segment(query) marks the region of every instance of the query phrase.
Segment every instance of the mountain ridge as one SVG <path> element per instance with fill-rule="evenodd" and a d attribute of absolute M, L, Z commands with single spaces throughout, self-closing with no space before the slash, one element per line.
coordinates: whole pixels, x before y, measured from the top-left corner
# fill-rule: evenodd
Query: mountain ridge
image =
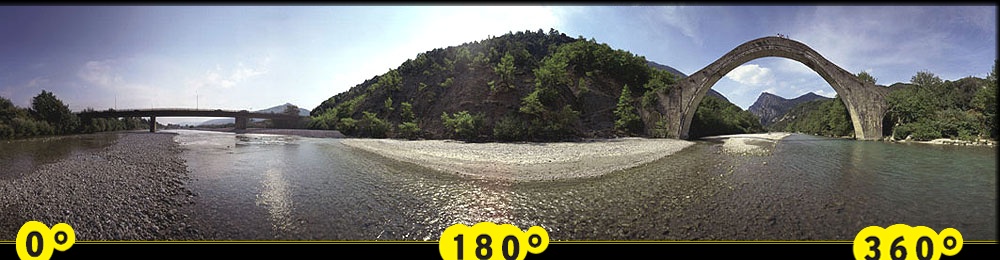
<path fill-rule="evenodd" d="M 810 92 L 792 99 L 787 99 L 777 95 L 767 92 L 762 92 L 760 96 L 757 99 L 747 110 L 760 118 L 760 123 L 766 127 L 774 123 L 789 111 L 797 105 L 810 101 L 832 99 Z"/>

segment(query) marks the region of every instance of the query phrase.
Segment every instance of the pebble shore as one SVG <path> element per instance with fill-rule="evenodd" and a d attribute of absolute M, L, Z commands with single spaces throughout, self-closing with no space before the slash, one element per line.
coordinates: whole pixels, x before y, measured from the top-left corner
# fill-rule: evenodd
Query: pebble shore
<path fill-rule="evenodd" d="M 539 143 L 470 143 L 448 140 L 428 140 L 412 141 L 388 139 L 342 139 L 341 143 L 347 146 L 369 151 L 389 158 L 412 163 L 445 172 L 461 174 L 475 177 L 516 181 L 534 181 L 592 177 L 645 164 L 677 152 L 695 143 L 673 139 L 620 138 L 595 140 L 579 142 Z"/>
<path fill-rule="evenodd" d="M 724 135 L 702 138 L 706 140 L 723 140 L 722 151 L 732 154 L 749 155 L 766 155 L 771 153 L 778 141 L 792 134 L 789 133 L 780 132 L 773 133 L 747 134 Z"/>
<path fill-rule="evenodd" d="M 182 149 L 172 140 L 175 134 L 163 133 L 121 133 L 116 143 L 95 152 L 77 154 L 54 163 L 42 165 L 24 177 L 0 181 L 0 213 L 0 240 L 13 241 L 21 225 L 30 220 L 40 221 L 51 227 L 57 223 L 66 223 L 73 227 L 77 241 L 179 240 L 197 239 L 198 233 L 188 224 L 189 218 L 179 210 L 186 205 L 192 204 L 194 194 L 184 186 L 188 179 L 185 162 L 179 155 Z"/>

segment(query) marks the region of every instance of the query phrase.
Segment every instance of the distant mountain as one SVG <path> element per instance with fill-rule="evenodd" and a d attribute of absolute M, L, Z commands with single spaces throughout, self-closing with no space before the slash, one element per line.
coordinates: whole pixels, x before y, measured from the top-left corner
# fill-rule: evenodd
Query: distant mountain
<path fill-rule="evenodd" d="M 220 118 L 206 121 L 197 125 L 199 126 L 203 126 L 222 125 L 235 123 L 235 118 Z M 295 106 L 295 105 L 288 103 L 261 110 L 257 110 L 252 112 L 259 113 L 284 113 L 286 106 Z M 310 116 L 310 110 L 299 107 L 299 116 Z M 251 119 L 252 122 L 262 121 L 264 119 Z"/>
<path fill-rule="evenodd" d="M 682 78 L 687 77 L 687 75 L 672 67 L 654 62 L 652 61 L 648 61 L 647 64 L 651 67 L 658 69 L 664 70 L 673 74 L 678 78 Z M 715 97 L 731 103 L 727 98 L 720 93 L 714 90 L 715 89 L 710 89 L 707 95 Z"/>
<path fill-rule="evenodd" d="M 679 78 L 687 77 L 687 75 L 672 67 L 654 62 L 655 61 L 647 61 L 647 64 L 651 67 L 658 69 L 664 70 L 673 74 Z"/>
<path fill-rule="evenodd" d="M 793 99 L 786 99 L 770 93 L 764 92 L 758 98 L 747 110 L 760 118 L 762 125 L 766 127 L 775 122 L 781 117 L 798 104 L 816 100 L 829 100 L 829 98 L 818 95 L 811 92 Z"/>

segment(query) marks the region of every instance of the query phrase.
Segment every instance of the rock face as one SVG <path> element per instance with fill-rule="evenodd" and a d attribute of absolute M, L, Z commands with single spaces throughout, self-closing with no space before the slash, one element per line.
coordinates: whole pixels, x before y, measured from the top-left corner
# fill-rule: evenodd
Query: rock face
<path fill-rule="evenodd" d="M 747 110 L 761 119 L 760 123 L 766 127 L 774 123 L 794 107 L 799 104 L 815 100 L 826 99 L 831 99 L 813 93 L 811 92 L 793 99 L 786 99 L 770 93 L 764 92 L 758 98 Z"/>

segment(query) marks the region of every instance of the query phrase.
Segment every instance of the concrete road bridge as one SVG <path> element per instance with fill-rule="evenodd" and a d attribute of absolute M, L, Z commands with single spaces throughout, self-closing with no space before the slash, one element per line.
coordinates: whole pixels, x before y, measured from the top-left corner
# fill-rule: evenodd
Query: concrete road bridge
<path fill-rule="evenodd" d="M 850 115 L 857 140 L 882 140 L 882 122 L 887 110 L 886 97 L 890 91 L 887 87 L 863 81 L 853 74 L 837 66 L 803 43 L 781 37 L 764 37 L 743 43 L 704 68 L 678 81 L 677 86 L 658 92 L 659 103 L 658 114 L 644 113 L 643 120 L 647 125 L 652 125 L 664 118 L 668 123 L 668 137 L 687 139 L 690 125 L 696 110 L 704 97 L 715 83 L 738 66 L 755 59 L 766 57 L 782 57 L 797 61 L 805 65 L 820 75 L 836 91 L 843 101 Z"/>
<path fill-rule="evenodd" d="M 83 118 L 110 118 L 133 117 L 149 117 L 150 132 L 156 132 L 156 117 L 231 117 L 235 118 L 235 129 L 246 129 L 250 118 L 289 120 L 298 120 L 301 116 L 278 113 L 262 113 L 250 112 L 246 110 L 234 111 L 236 110 L 225 110 L 217 109 L 211 110 L 164 108 L 159 109 L 144 109 L 122 110 L 90 111 L 81 112 L 77 115 Z"/>

